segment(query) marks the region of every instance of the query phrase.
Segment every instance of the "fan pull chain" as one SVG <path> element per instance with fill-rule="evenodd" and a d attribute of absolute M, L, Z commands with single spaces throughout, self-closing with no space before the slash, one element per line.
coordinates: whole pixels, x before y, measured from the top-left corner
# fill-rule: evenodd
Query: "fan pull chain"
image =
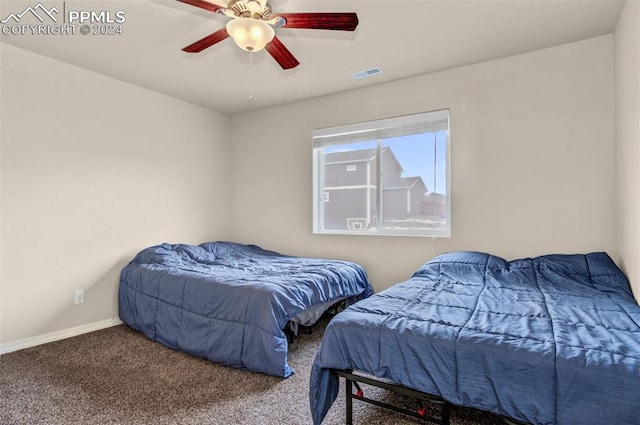
<path fill-rule="evenodd" d="M 252 69 L 253 61 L 253 52 L 249 52 L 249 78 L 250 90 L 249 103 L 253 103 L 254 99 L 254 86 Z"/>

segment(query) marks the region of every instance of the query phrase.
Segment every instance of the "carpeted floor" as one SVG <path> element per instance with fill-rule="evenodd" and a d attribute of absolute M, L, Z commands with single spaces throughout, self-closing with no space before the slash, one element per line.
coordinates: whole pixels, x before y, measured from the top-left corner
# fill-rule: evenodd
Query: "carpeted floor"
<path fill-rule="evenodd" d="M 165 348 L 123 325 L 0 356 L 0 424 L 50 425 L 63 424 L 141 424 L 201 425 L 214 424 L 311 424 L 308 402 L 308 382 L 311 365 L 321 339 L 324 322 L 310 334 L 302 334 L 290 348 L 289 360 L 296 373 L 291 378 L 285 379 L 225 367 Z M 357 401 L 354 405 L 354 424 L 414 424 L 422 422 Z M 451 414 L 451 425 L 503 425 L 499 416 L 470 409 L 454 407 Z M 342 391 L 323 424 L 344 424 L 344 397 Z M 381 390 L 368 389 L 367 395 L 407 404 L 411 403 Z"/>

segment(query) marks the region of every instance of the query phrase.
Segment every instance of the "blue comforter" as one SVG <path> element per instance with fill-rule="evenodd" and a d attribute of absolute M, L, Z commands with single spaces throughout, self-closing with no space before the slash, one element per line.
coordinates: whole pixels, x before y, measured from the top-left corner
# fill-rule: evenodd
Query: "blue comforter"
<path fill-rule="evenodd" d="M 584 255 L 552 255 L 509 262 L 484 253 L 460 252 L 440 255 L 421 267 L 411 278 L 348 308 L 330 322 L 313 365 L 310 386 L 310 402 L 314 423 L 319 425 L 337 395 L 338 381 L 328 368 L 360 370 L 445 399 L 454 404 L 477 408 L 534 424 L 579 425 L 640 425 L 640 308 L 634 300 L 627 279 L 606 253 L 595 253 Z"/>
<path fill-rule="evenodd" d="M 197 246 L 164 244 L 144 249 L 122 270 L 119 289 L 119 315 L 123 321 L 149 338 L 172 348 L 236 368 L 244 368 L 277 376 L 288 377 L 294 372 L 287 363 L 287 338 L 282 330 L 290 319 L 311 306 L 351 297 L 367 297 L 373 293 L 365 272 L 361 266 L 350 262 L 286 256 L 254 246 L 222 242 L 212 242 Z"/>

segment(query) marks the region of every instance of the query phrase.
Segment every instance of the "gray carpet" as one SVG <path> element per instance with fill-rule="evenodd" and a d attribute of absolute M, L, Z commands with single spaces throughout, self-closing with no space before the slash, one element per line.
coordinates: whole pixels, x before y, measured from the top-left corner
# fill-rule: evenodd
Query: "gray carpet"
<path fill-rule="evenodd" d="M 54 425 L 59 424 L 169 424 L 173 425 L 240 424 L 311 424 L 308 402 L 308 383 L 310 368 L 322 335 L 324 321 L 309 334 L 302 334 L 290 348 L 289 361 L 296 372 L 294 376 L 285 379 L 229 368 L 168 349 L 147 339 L 137 332 L 123 325 L 7 354 L 0 356 L 0 424 Z M 356 401 L 354 405 L 354 424 L 407 424 L 426 423 Z M 498 416 L 470 409 L 454 407 L 451 414 L 451 425 L 504 425 Z M 342 391 L 323 424 L 344 424 L 344 396 Z M 367 389 L 367 395 L 409 406 L 412 402 L 378 389 Z"/>

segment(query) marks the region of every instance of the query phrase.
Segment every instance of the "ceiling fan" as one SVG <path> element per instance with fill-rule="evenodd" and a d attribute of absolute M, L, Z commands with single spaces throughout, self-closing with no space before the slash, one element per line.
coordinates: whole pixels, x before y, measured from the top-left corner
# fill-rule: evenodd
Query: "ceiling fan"
<path fill-rule="evenodd" d="M 341 13 L 337 12 L 317 13 L 272 13 L 271 8 L 267 0 L 229 0 L 227 8 L 204 0 L 177 0 L 181 2 L 232 18 L 223 28 L 182 49 L 184 52 L 197 53 L 229 37 L 233 39 L 241 49 L 252 52 L 265 49 L 283 69 L 292 69 L 300 64 L 293 55 L 275 35 L 274 27 L 301 29 L 312 29 L 354 31 L 359 23 L 356 13 Z"/>

